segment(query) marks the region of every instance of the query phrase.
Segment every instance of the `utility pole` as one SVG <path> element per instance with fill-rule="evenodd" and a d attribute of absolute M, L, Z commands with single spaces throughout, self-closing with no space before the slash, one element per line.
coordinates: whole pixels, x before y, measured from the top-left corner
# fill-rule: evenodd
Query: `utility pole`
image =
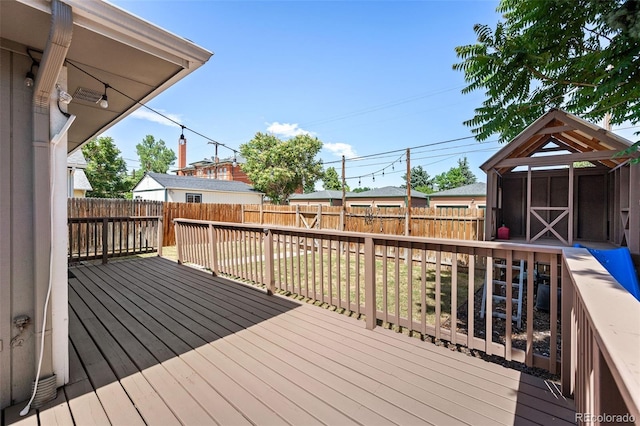
<path fill-rule="evenodd" d="M 342 159 L 342 219 L 342 230 L 344 231 L 346 228 L 346 192 L 345 163 L 345 157 L 343 154 Z"/>
<path fill-rule="evenodd" d="M 410 235 L 411 205 L 411 176 L 410 153 L 410 148 L 407 148 L 406 153 L 406 163 L 407 169 L 406 176 L 407 184 L 406 182 L 407 192 L 407 206 L 405 224 L 405 235 Z"/>

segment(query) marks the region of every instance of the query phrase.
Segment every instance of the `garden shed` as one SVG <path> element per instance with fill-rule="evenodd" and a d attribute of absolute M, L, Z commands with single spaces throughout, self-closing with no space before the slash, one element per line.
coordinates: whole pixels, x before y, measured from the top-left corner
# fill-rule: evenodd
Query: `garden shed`
<path fill-rule="evenodd" d="M 633 255 L 640 255 L 640 164 L 632 164 L 631 159 L 637 157 L 638 153 L 623 155 L 618 154 L 630 147 L 632 142 L 600 127 L 559 109 L 552 109 L 533 123 L 481 166 L 487 175 L 487 219 L 485 225 L 485 239 L 496 239 L 497 228 L 504 224 L 509 228 L 512 239 L 541 243 L 547 241 L 568 246 L 581 241 L 588 243 L 608 243 L 617 246 L 628 246 Z"/>

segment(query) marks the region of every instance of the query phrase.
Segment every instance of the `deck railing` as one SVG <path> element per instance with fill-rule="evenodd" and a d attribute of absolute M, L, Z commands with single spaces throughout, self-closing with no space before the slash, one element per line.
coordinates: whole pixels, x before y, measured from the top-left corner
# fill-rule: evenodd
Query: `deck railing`
<path fill-rule="evenodd" d="M 640 423 L 640 303 L 613 279 L 609 273 L 584 249 L 571 248 L 564 251 L 564 274 L 562 346 L 568 348 L 562 359 L 562 392 L 575 395 L 576 410 L 579 422 L 587 424 L 616 423 Z"/>
<path fill-rule="evenodd" d="M 109 258 L 145 253 L 158 252 L 161 256 L 162 246 L 162 216 L 127 216 L 125 217 L 86 217 L 68 218 L 68 262 L 73 263 L 85 260 L 101 259 L 106 264 Z"/>
<path fill-rule="evenodd" d="M 609 392 L 609 387 L 616 387 L 631 415 L 636 415 L 640 393 L 638 386 L 638 322 L 622 325 L 630 313 L 621 313 L 617 306 L 609 306 L 616 314 L 612 320 L 602 309 L 605 294 L 595 293 L 591 285 L 585 290 L 584 277 L 613 279 L 607 272 L 594 266 L 581 270 L 574 258 L 564 258 L 562 249 L 557 247 L 489 242 L 429 239 L 400 236 L 313 230 L 175 219 L 178 256 L 180 263 L 194 263 L 210 269 L 213 273 L 262 285 L 271 293 L 277 289 L 295 294 L 355 315 L 364 315 L 366 327 L 371 329 L 379 325 L 398 328 L 430 338 L 479 350 L 485 353 L 562 374 L 563 391 L 567 396 L 575 391 L 580 413 L 600 413 L 602 408 L 622 410 L 602 395 L 617 395 Z M 494 302 L 491 286 L 484 286 L 485 282 L 516 282 L 517 269 L 504 266 L 519 265 L 524 260 L 526 282 L 523 286 L 522 329 L 514 323 L 517 286 L 504 285 L 504 302 Z M 558 297 L 550 297 L 548 313 L 535 309 L 537 289 L 544 282 L 554 296 L 562 290 L 562 323 L 559 317 Z M 632 336 L 625 356 L 620 358 L 613 344 L 615 326 Z M 624 307 L 637 319 L 640 311 L 632 296 L 621 292 L 618 284 L 611 284 L 609 289 L 625 299 Z M 490 313 L 500 310 L 503 318 L 481 314 L 482 292 L 485 292 L 485 312 Z M 595 361 L 584 358 L 587 354 L 595 356 Z M 602 376 L 594 380 L 594 371 Z M 560 351 L 560 337 L 565 351 Z"/>

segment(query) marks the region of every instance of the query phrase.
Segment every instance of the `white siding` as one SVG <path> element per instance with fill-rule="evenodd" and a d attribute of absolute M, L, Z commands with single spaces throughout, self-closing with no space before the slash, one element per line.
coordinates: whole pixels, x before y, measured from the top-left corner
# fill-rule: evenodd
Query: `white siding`
<path fill-rule="evenodd" d="M 202 194 L 202 202 L 205 203 L 232 204 L 262 204 L 262 196 L 258 193 L 234 192 L 211 191 L 197 190 L 175 190 L 169 189 L 167 196 L 167 201 L 176 202 L 186 202 L 186 193 Z"/>
<path fill-rule="evenodd" d="M 160 189 L 141 191 L 137 189 L 133 191 L 133 199 L 137 199 L 139 197 L 140 199 L 156 201 L 165 201 L 165 190 L 161 188 Z M 166 200 L 169 201 L 171 200 Z"/>
<path fill-rule="evenodd" d="M 145 176 L 138 184 L 134 189 L 134 191 L 142 191 L 158 189 L 163 189 L 165 188 L 161 185 L 155 180 L 149 176 Z"/>

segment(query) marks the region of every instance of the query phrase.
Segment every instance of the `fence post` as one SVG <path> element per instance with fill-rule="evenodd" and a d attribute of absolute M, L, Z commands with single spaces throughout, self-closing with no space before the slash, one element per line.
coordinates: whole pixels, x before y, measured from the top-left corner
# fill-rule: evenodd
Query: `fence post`
<path fill-rule="evenodd" d="M 296 225 L 294 225 L 298 228 L 300 228 L 301 223 L 300 216 L 300 209 L 298 204 L 295 205 L 296 217 Z"/>
<path fill-rule="evenodd" d="M 264 231 L 265 235 L 264 240 L 265 266 L 266 271 L 265 276 L 266 281 L 265 284 L 267 288 L 267 295 L 273 295 L 275 288 L 275 280 L 273 248 L 273 237 L 270 229 L 265 229 Z"/>
<path fill-rule="evenodd" d="M 365 280 L 365 303 L 366 329 L 373 330 L 376 325 L 376 316 L 377 308 L 376 304 L 375 273 L 375 249 L 373 239 L 372 237 L 366 237 L 364 245 L 364 258 Z"/>
<path fill-rule="evenodd" d="M 263 208 L 263 204 L 260 204 L 259 211 L 259 224 L 263 224 L 264 218 L 263 213 L 264 215 Z"/>
<path fill-rule="evenodd" d="M 318 204 L 317 221 L 316 221 L 318 230 L 319 229 L 322 229 L 322 204 Z"/>
<path fill-rule="evenodd" d="M 182 244 L 181 231 L 181 226 L 179 222 L 177 222 L 174 218 L 174 227 L 176 244 L 177 258 L 178 264 L 182 264 L 183 262 Z"/>
<path fill-rule="evenodd" d="M 208 228 L 209 236 L 209 244 L 210 266 L 213 276 L 217 276 L 219 272 L 218 263 L 217 252 L 217 248 L 216 233 L 213 224 L 209 224 L 209 230 Z"/>
<path fill-rule="evenodd" d="M 108 261 L 108 218 L 103 216 L 102 221 L 102 264 L 106 264 Z"/>
<path fill-rule="evenodd" d="M 158 216 L 157 229 L 158 251 L 157 249 L 158 256 L 162 256 L 163 254 L 163 239 L 164 233 L 163 216 Z"/>
<path fill-rule="evenodd" d="M 573 346 L 573 338 L 572 334 L 574 319 L 573 305 L 574 293 L 573 283 L 568 273 L 564 258 L 561 264 L 561 282 L 562 286 L 561 301 L 561 391 L 564 396 L 571 396 L 574 392 L 574 373 L 573 354 L 575 350 Z"/>

